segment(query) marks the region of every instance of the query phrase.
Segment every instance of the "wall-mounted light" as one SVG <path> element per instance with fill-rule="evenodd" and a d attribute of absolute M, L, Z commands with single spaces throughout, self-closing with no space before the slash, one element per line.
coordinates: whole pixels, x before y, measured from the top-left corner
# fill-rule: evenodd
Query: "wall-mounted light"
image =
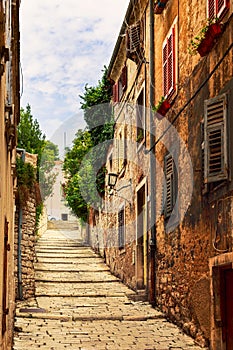
<path fill-rule="evenodd" d="M 112 189 L 115 187 L 118 176 L 117 174 L 113 173 L 109 173 L 108 176 L 108 186 Z"/>

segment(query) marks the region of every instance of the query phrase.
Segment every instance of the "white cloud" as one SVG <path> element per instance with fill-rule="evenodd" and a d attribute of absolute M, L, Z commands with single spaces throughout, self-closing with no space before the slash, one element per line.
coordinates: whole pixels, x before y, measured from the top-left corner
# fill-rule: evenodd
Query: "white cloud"
<path fill-rule="evenodd" d="M 84 84 L 95 85 L 102 75 L 103 66 L 108 65 L 126 10 L 129 1 L 125 0 L 83 0 L 34 0 L 32 1 L 22 1 L 20 10 L 21 18 L 21 57 L 23 73 L 23 94 L 21 103 L 24 108 L 27 103 L 31 104 L 34 117 L 38 119 L 44 132 L 49 137 L 56 128 L 66 120 L 76 113 L 80 114 L 79 95 L 83 93 Z M 79 114 L 79 124 L 84 125 Z"/>

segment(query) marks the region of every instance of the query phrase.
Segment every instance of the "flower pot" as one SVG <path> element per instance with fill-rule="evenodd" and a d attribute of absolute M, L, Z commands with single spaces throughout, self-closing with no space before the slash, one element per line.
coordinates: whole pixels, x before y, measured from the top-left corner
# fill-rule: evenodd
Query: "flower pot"
<path fill-rule="evenodd" d="M 162 119 L 162 117 L 164 117 L 169 109 L 170 109 L 171 106 L 168 100 L 164 100 L 159 108 L 158 107 L 157 114 L 158 112 L 157 117 L 158 119 Z"/>
<path fill-rule="evenodd" d="M 201 42 L 197 49 L 197 50 L 201 57 L 202 57 L 208 54 L 212 49 L 215 43 L 216 39 L 221 33 L 221 26 L 219 23 L 215 23 L 210 25 L 206 33 L 204 38 Z"/>
<path fill-rule="evenodd" d="M 165 7 L 168 0 L 159 0 L 155 3 L 154 12 L 156 14 L 161 14 Z"/>

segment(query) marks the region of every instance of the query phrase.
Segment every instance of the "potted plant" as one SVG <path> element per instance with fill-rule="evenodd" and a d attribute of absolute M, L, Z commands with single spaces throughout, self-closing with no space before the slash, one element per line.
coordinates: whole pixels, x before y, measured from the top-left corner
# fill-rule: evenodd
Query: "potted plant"
<path fill-rule="evenodd" d="M 199 53 L 201 57 L 202 57 L 208 54 L 212 49 L 217 39 L 221 33 L 222 30 L 221 23 L 219 23 L 218 19 L 214 19 L 216 20 L 208 20 L 207 25 L 202 28 L 198 35 L 193 38 L 195 39 L 192 39 L 188 48 L 189 52 L 192 55 L 196 55 L 194 54 Z"/>
<path fill-rule="evenodd" d="M 162 119 L 161 116 L 164 117 L 169 109 L 170 109 L 171 106 L 168 100 L 163 96 L 160 100 L 158 104 L 154 107 L 151 109 L 156 112 L 157 112 L 157 117 L 158 119 Z"/>
<path fill-rule="evenodd" d="M 165 7 L 168 0 L 157 0 L 155 3 L 154 9 L 154 13 L 157 14 L 161 14 Z"/>

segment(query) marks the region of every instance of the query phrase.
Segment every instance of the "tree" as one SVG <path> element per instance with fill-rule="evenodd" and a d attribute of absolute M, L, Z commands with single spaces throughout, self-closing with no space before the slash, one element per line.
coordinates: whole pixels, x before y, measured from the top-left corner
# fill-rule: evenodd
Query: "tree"
<path fill-rule="evenodd" d="M 52 171 L 54 165 L 54 161 L 59 158 L 59 153 L 57 145 L 56 145 L 51 142 L 46 140 L 45 134 L 43 134 L 38 123 L 37 119 L 34 119 L 31 113 L 31 108 L 29 104 L 28 104 L 25 111 L 22 107 L 20 113 L 20 122 L 17 129 L 18 135 L 18 148 L 25 149 L 28 153 L 37 154 L 38 156 L 37 164 L 36 175 L 35 181 L 39 182 L 40 186 L 42 200 L 44 201 L 52 192 L 54 181 L 55 183 L 56 175 Z M 22 164 L 18 163 L 18 167 L 20 171 L 18 173 L 18 183 L 22 182 L 21 174 L 24 174 L 24 178 L 26 178 L 25 171 L 30 168 L 25 164 L 25 168 L 26 169 L 22 170 Z"/>
<path fill-rule="evenodd" d="M 77 130 L 76 136 L 74 140 L 72 149 L 67 149 L 67 152 L 64 161 L 63 169 L 65 170 L 67 181 L 65 188 L 65 193 L 67 202 L 70 207 L 75 214 L 80 218 L 85 221 L 87 220 L 88 204 L 83 197 L 81 192 L 82 184 L 86 179 L 81 177 L 79 173 L 80 168 L 83 160 L 85 156 L 92 147 L 93 146 L 90 133 L 86 130 Z"/>
<path fill-rule="evenodd" d="M 94 88 L 86 85 L 84 95 L 80 96 L 82 100 L 81 104 L 81 108 L 84 112 L 84 118 L 87 124 L 87 129 L 78 131 L 74 140 L 72 149 L 67 151 L 64 163 L 64 169 L 66 173 L 67 181 L 65 191 L 68 204 L 76 215 L 86 221 L 88 216 L 88 211 L 91 205 L 99 206 L 101 197 L 104 193 L 105 179 L 105 164 L 102 164 L 104 159 L 106 159 L 106 154 L 109 144 L 104 142 L 113 138 L 113 125 L 114 125 L 110 103 L 111 93 L 111 85 L 107 78 L 107 70 L 105 66 L 103 77 Z M 98 164 L 101 165 L 97 175 L 95 169 L 98 169 Z"/>
<path fill-rule="evenodd" d="M 45 134 L 43 134 L 41 130 L 38 122 L 37 119 L 33 119 L 33 117 L 31 113 L 31 108 L 29 104 L 28 104 L 25 111 L 22 107 L 20 113 L 20 122 L 18 126 L 17 133 L 18 131 L 18 148 L 22 148 L 26 150 L 27 152 L 38 155 L 38 164 L 40 163 L 42 155 L 42 153 L 46 143 L 45 138 Z"/>

